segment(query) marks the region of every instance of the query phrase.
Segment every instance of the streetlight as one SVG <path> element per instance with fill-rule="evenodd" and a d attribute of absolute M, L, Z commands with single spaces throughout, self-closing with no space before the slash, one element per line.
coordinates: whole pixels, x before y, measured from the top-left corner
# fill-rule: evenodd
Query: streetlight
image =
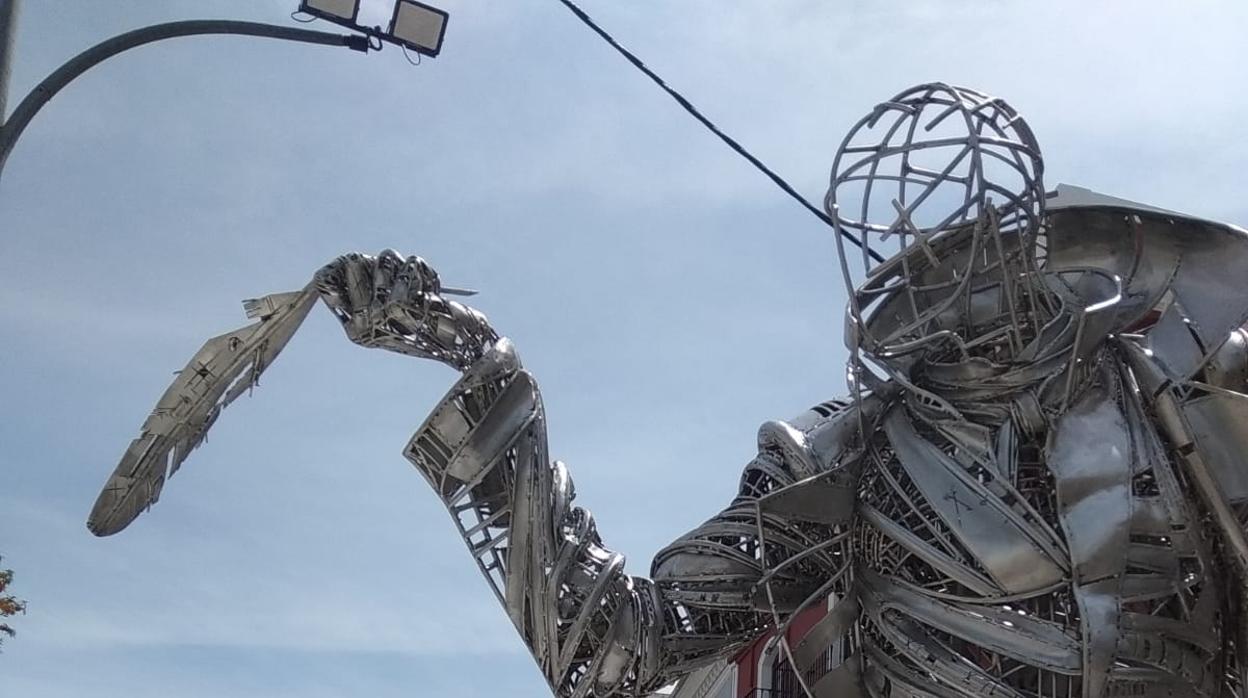
<path fill-rule="evenodd" d="M 448 16 L 446 12 L 413 0 L 396 0 L 388 29 L 361 26 L 357 23 L 360 0 L 302 0 L 298 10 L 352 29 L 355 34 L 341 35 L 286 26 L 228 20 L 192 20 L 153 25 L 119 35 L 95 45 L 66 62 L 35 87 L 16 107 L 6 121 L 5 104 L 18 0 L 0 0 L 0 172 L 19 137 L 35 114 L 73 79 L 110 57 L 142 45 L 170 38 L 198 35 L 242 35 L 343 47 L 362 52 L 380 49 L 382 41 L 400 45 L 431 57 L 439 54 Z"/>
<path fill-rule="evenodd" d="M 360 0 L 301 0 L 299 11 L 343 26 L 387 42 L 398 44 L 427 56 L 436 57 L 440 51 L 449 14 L 442 10 L 415 0 L 396 0 L 388 27 L 384 32 L 379 26 L 367 27 L 359 24 Z"/>

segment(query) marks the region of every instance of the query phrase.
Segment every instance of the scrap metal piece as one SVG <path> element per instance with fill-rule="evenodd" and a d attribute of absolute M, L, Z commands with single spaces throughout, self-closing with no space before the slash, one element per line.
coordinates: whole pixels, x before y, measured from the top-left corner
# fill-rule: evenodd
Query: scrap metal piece
<path fill-rule="evenodd" d="M 1158 365 L 1172 381 L 1182 381 L 1201 363 L 1204 351 L 1191 328 L 1190 323 L 1177 302 L 1171 302 L 1162 313 L 1158 320 L 1149 330 L 1146 336 L 1147 347 Z"/>
<path fill-rule="evenodd" d="M 1115 386 L 1101 383 L 1090 389 L 1060 417 L 1050 438 L 1048 463 L 1054 476 L 1061 513 L 1060 517 L 1071 554 L 1073 592 L 1079 605 L 1085 658 L 1083 669 L 1084 696 L 1091 698 L 1105 695 L 1108 672 L 1114 661 L 1120 634 L 1120 601 L 1130 534 L 1132 450 L 1126 420 L 1111 394 Z"/>
<path fill-rule="evenodd" d="M 319 295 L 311 285 L 301 291 L 281 293 L 243 302 L 248 318 L 259 318 L 258 322 L 208 340 L 177 375 L 141 428 L 141 434 L 130 445 L 96 500 L 87 522 L 88 529 L 98 537 L 118 533 L 157 501 L 165 480 L 174 474 L 189 455 L 202 441 L 222 410 L 242 394 L 252 389 L 299 327 Z"/>
<path fill-rule="evenodd" d="M 1186 401 L 1181 405 L 1195 446 L 1201 453 L 1222 495 L 1230 505 L 1237 506 L 1248 502 L 1248 455 L 1243 448 L 1248 442 L 1248 394 L 1212 392 Z"/>
<path fill-rule="evenodd" d="M 958 540 L 1007 594 L 1017 594 L 1046 588 L 1066 577 L 1062 566 L 1046 548 L 1045 533 L 1033 528 L 987 489 L 962 466 L 919 435 L 902 409 L 894 409 L 885 418 L 884 431 L 897 454 L 898 461 L 932 508 Z"/>
<path fill-rule="evenodd" d="M 1019 613 L 1011 608 L 944 600 L 928 596 L 920 590 L 867 570 L 862 576 L 862 585 L 882 613 L 890 610 L 942 632 L 971 641 L 982 647 L 1023 662 L 1031 663 L 1062 674 L 1078 675 L 1083 669 L 1083 644 L 1078 637 L 1060 624 Z"/>

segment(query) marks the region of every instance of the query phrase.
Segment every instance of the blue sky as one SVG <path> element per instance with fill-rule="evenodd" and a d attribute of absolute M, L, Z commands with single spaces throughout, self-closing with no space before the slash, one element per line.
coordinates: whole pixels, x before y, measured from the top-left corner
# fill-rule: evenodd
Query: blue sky
<path fill-rule="evenodd" d="M 114 538 L 93 539 L 83 524 L 98 490 L 172 375 L 206 338 L 245 324 L 240 299 L 301 287 L 317 267 L 344 251 L 394 248 L 430 259 L 448 284 L 482 289 L 475 302 L 516 345 L 544 388 L 553 455 L 567 463 L 609 546 L 628 554 L 630 571 L 644 575 L 652 553 L 729 501 L 759 424 L 844 393 L 841 289 L 830 232 L 709 135 L 552 0 L 440 1 L 452 15 L 442 56 L 412 68 L 393 47 L 377 54 L 236 38 L 181 39 L 133 51 L 89 72 L 50 104 L 22 138 L 0 182 L 0 551 L 31 607 L 0 657 L 0 687 L 11 696 L 544 696 L 544 684 L 433 496 L 399 451 L 455 377 L 448 368 L 351 346 L 328 314 L 318 308 L 252 396 L 231 406 L 151 511 Z M 1241 225 L 1248 223 L 1242 41 L 1248 10 L 1242 2 L 1057 2 L 925 0 L 904 3 L 688 0 L 680 3 L 584 1 L 601 22 L 811 199 L 821 199 L 833 151 L 846 129 L 873 104 L 914 83 L 942 79 L 1005 96 L 1028 117 L 1046 152 L 1049 187 L 1061 181 Z M 213 16 L 286 23 L 295 0 L 25 2 L 10 104 L 63 60 L 101 38 L 151 22 Z"/>

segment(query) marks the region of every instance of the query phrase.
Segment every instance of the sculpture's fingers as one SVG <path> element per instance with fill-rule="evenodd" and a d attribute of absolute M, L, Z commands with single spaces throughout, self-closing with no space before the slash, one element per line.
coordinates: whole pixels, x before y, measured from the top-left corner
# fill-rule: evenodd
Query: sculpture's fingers
<path fill-rule="evenodd" d="M 335 314 L 344 322 L 353 314 L 356 309 L 353 305 L 347 289 L 347 268 L 358 255 L 345 255 L 337 258 L 332 262 L 321 268 L 314 276 L 314 282 L 323 299 Z"/>
<path fill-rule="evenodd" d="M 396 277 L 393 299 L 396 302 L 407 302 L 423 307 L 427 304 L 429 296 L 438 294 L 440 290 L 440 280 L 436 271 L 419 256 L 408 256 Z"/>
<path fill-rule="evenodd" d="M 392 292 L 396 284 L 396 278 L 405 265 L 405 259 L 391 247 L 383 250 L 377 255 L 374 268 L 372 304 L 379 307 L 394 299 Z"/>
<path fill-rule="evenodd" d="M 314 278 L 314 283 L 322 298 L 342 324 L 350 340 L 370 347 L 373 339 L 372 319 L 373 284 L 375 261 L 371 256 L 351 253 L 340 257 L 317 272 Z"/>
<path fill-rule="evenodd" d="M 351 254 L 346 256 L 347 262 L 344 266 L 343 284 L 346 295 L 346 299 L 357 318 L 365 314 L 373 300 L 373 294 L 376 260 L 366 255 L 358 254 Z"/>
<path fill-rule="evenodd" d="M 419 297 L 420 283 L 416 276 L 418 272 L 413 266 L 413 261 L 420 258 L 412 256 L 407 258 L 395 275 L 391 298 L 394 303 L 411 302 L 414 293 Z"/>

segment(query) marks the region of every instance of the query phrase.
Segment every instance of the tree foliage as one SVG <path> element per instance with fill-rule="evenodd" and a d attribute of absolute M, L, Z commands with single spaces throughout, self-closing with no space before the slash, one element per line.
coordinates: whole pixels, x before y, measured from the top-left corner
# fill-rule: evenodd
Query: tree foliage
<path fill-rule="evenodd" d="M 0 570 L 0 620 L 25 612 L 26 606 L 25 601 L 5 593 L 13 578 L 13 571 L 9 569 Z M 12 637 L 16 632 L 6 623 L 0 621 L 0 644 L 2 644 L 5 636 Z"/>

